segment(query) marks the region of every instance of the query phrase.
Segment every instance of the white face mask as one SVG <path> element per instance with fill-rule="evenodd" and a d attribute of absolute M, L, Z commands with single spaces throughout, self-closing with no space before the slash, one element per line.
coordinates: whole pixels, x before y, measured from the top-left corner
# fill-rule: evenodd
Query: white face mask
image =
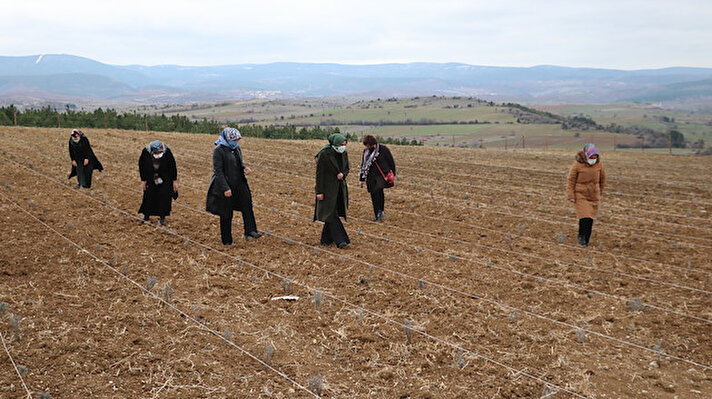
<path fill-rule="evenodd" d="M 332 146 L 336 152 L 340 153 L 344 153 L 346 149 L 346 146 L 344 145 L 340 146 Z"/>
<path fill-rule="evenodd" d="M 153 154 L 153 157 L 156 159 L 161 159 L 164 154 L 162 151 L 161 153 Z"/>
<path fill-rule="evenodd" d="M 79 136 L 72 136 L 71 139 L 74 143 L 78 143 L 79 142 L 81 137 Z"/>
<path fill-rule="evenodd" d="M 589 165 L 594 165 L 597 161 L 599 159 L 595 158 L 597 159 L 588 159 L 587 161 Z"/>

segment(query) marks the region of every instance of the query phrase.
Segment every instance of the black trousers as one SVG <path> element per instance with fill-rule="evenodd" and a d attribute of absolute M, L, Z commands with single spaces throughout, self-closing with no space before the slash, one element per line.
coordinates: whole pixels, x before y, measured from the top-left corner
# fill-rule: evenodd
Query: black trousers
<path fill-rule="evenodd" d="M 593 218 L 580 218 L 579 221 L 579 232 L 578 234 L 580 239 L 588 245 L 591 237 L 593 222 Z"/>
<path fill-rule="evenodd" d="M 85 166 L 83 165 L 83 161 L 78 161 L 76 169 L 77 174 L 77 178 L 79 186 L 83 188 L 90 188 L 92 180 L 93 168 L 94 165 L 91 163 Z M 78 162 L 82 162 L 81 164 Z"/>
<path fill-rule="evenodd" d="M 322 231 L 321 240 L 321 244 L 326 245 L 330 245 L 335 242 L 337 245 L 341 243 L 350 243 L 350 240 L 344 227 L 340 219 L 336 217 L 335 221 L 325 222 Z"/>
<path fill-rule="evenodd" d="M 384 211 L 385 198 L 384 193 L 384 189 L 378 189 L 380 190 L 375 190 L 370 193 L 375 216 L 378 217 L 379 213 Z"/>
<path fill-rule="evenodd" d="M 223 244 L 228 244 L 233 242 L 232 237 L 232 226 L 233 212 L 228 213 L 230 214 L 220 216 L 220 223 L 221 239 Z M 244 233 L 246 235 L 252 232 L 257 232 L 256 222 L 252 207 L 247 208 L 249 209 L 241 211 L 243 219 Z"/>

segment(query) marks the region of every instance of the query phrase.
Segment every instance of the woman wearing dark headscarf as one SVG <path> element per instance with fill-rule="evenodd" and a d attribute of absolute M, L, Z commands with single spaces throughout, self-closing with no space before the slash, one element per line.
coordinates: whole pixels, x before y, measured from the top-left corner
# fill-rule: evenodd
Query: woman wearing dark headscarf
<path fill-rule="evenodd" d="M 138 212 L 145 214 L 142 223 L 149 220 L 150 216 L 159 216 L 159 224 L 166 225 L 165 217 L 171 214 L 172 200 L 178 196 L 177 172 L 176 161 L 170 149 L 160 141 L 156 140 L 148 144 L 142 151 L 138 163 L 143 192 L 143 201 Z"/>
<path fill-rule="evenodd" d="M 600 201 L 606 182 L 606 174 L 597 149 L 594 144 L 586 144 L 583 148 L 583 150 L 578 152 L 568 174 L 567 183 L 567 197 L 574 205 L 579 222 L 578 243 L 581 245 L 588 246 L 592 230 L 593 222 L 598 214 Z"/>
<path fill-rule="evenodd" d="M 245 239 L 258 238 L 262 235 L 257 230 L 250 189 L 246 177 L 251 173 L 251 169 L 245 165 L 238 142 L 242 138 L 238 129 L 228 127 L 222 131 L 219 138 L 215 143 L 216 147 L 213 151 L 213 171 L 206 199 L 206 210 L 220 217 L 220 227 L 222 243 L 226 245 L 232 245 L 232 227 L 233 210 L 238 210 L 242 212 Z"/>
<path fill-rule="evenodd" d="M 385 201 L 384 188 L 388 188 L 393 187 L 393 182 L 386 179 L 391 177 L 395 178 L 396 168 L 391 152 L 385 145 L 380 145 L 374 136 L 368 135 L 362 140 L 365 147 L 363 152 L 362 161 L 359 178 L 361 188 L 366 181 L 367 189 L 371 196 L 375 217 L 372 221 L 383 221 L 384 217 L 384 207 Z M 388 176 L 391 171 L 392 175 Z"/>
<path fill-rule="evenodd" d="M 339 217 L 346 219 L 346 212 L 348 208 L 348 190 L 345 180 L 349 172 L 349 162 L 346 147 L 347 141 L 345 136 L 337 133 L 329 136 L 329 144 L 325 145 L 316 155 L 316 185 L 315 189 L 316 199 L 314 219 L 324 222 L 321 238 L 321 245 L 329 246 L 334 242 L 339 249 L 343 248 L 351 242 Z"/>
<path fill-rule="evenodd" d="M 95 155 L 92 149 L 88 139 L 81 130 L 73 129 L 69 141 L 69 152 L 71 160 L 72 168 L 68 178 L 70 179 L 76 175 L 78 182 L 78 187 L 85 188 L 91 188 L 93 169 L 102 171 L 103 167 Z"/>

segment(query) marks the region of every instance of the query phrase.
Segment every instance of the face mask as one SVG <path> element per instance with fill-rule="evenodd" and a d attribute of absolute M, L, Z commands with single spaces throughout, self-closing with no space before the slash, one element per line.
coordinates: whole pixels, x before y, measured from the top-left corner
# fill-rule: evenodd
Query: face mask
<path fill-rule="evenodd" d="M 71 140 L 75 143 L 78 143 L 80 140 L 80 136 L 71 136 Z"/>
<path fill-rule="evenodd" d="M 234 149 L 238 147 L 238 141 L 232 141 L 228 140 L 228 144 L 231 149 Z"/>
<path fill-rule="evenodd" d="M 156 159 L 161 159 L 163 157 L 164 153 L 162 152 L 160 153 L 153 154 L 153 157 Z"/>
<path fill-rule="evenodd" d="M 344 153 L 346 149 L 346 146 L 344 145 L 340 146 L 332 146 L 334 150 L 338 153 Z"/>
<path fill-rule="evenodd" d="M 597 159 L 588 159 L 587 161 L 589 165 L 594 165 L 597 161 L 599 159 L 595 158 Z"/>

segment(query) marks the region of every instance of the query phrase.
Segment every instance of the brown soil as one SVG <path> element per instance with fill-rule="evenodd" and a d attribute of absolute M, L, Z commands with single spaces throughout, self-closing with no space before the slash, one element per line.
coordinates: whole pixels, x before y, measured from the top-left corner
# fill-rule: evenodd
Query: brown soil
<path fill-rule="evenodd" d="M 249 177 L 258 225 L 268 236 L 227 248 L 220 245 L 217 218 L 204 212 L 214 136 L 101 130 L 86 132 L 106 170 L 95 174 L 92 190 L 79 190 L 65 179 L 69 170 L 66 130 L 0 127 L 0 152 L 7 162 L 0 183 L 3 240 L 0 249 L 0 301 L 9 305 L 0 319 L 0 329 L 15 362 L 28 368 L 23 377 L 33 395 L 47 391 L 55 398 L 97 397 L 274 398 L 312 397 L 307 388 L 333 398 L 539 398 L 553 388 L 555 398 L 574 397 L 607 398 L 706 398 L 712 391 L 712 285 L 712 210 L 711 159 L 612 153 L 601 154 L 610 177 L 601 215 L 595 226 L 591 248 L 576 245 L 576 221 L 564 197 L 564 180 L 574 154 L 559 152 L 504 152 L 439 148 L 391 147 L 399 167 L 397 187 L 386 192 L 386 222 L 373 224 L 369 195 L 356 184 L 361 146 L 349 144 L 352 171 L 348 177 L 351 199 L 347 227 L 353 243 L 345 250 L 317 246 L 321 224 L 312 223 L 314 154 L 322 143 L 245 139 L 240 144 L 255 173 Z M 177 156 L 181 192 L 166 229 L 153 224 L 139 225 L 136 212 L 141 198 L 136 164 L 141 148 L 154 137 L 165 141 Z M 0 350 L 0 398 L 28 397 L 6 353 Z M 150 275 L 157 278 L 151 292 L 186 313 L 182 313 L 143 290 Z M 296 303 L 270 299 L 287 293 L 301 297 Z M 324 292 L 324 303 L 316 310 L 315 290 Z M 240 348 L 272 366 L 273 370 L 244 353 Z M 11 314 L 21 319 L 19 328 L 11 324 Z M 233 230 L 239 238 L 239 216 Z"/>

